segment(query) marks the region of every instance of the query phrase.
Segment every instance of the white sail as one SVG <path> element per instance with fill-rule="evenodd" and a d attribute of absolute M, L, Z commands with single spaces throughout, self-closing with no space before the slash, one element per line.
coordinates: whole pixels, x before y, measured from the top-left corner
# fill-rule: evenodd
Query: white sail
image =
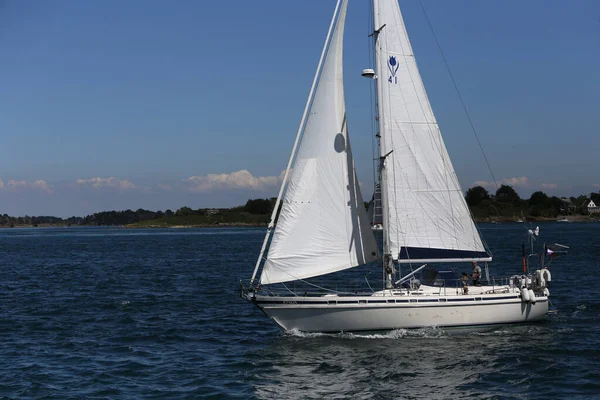
<path fill-rule="evenodd" d="M 288 188 L 283 199 L 281 210 L 261 276 L 261 284 L 278 283 L 321 275 L 357 266 L 378 259 L 377 246 L 367 218 L 356 175 L 346 126 L 342 66 L 343 35 L 347 4 L 347 0 L 343 0 L 320 75 L 318 84 L 294 163 Z"/>
<path fill-rule="evenodd" d="M 385 159 L 382 174 L 384 215 L 387 245 L 393 258 L 403 262 L 422 262 L 470 260 L 489 260 L 464 198 L 460 185 L 445 146 L 422 81 L 411 46 L 397 0 L 374 0 L 375 28 L 378 33 L 376 37 L 376 67 L 378 92 L 379 124 L 381 132 L 380 153 Z"/>

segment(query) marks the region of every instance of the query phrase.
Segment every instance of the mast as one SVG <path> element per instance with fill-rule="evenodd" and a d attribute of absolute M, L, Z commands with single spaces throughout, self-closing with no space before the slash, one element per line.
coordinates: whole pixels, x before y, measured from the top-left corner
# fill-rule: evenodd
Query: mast
<path fill-rule="evenodd" d="M 388 189 L 385 162 L 387 155 L 382 153 L 382 147 L 380 141 L 383 126 L 380 122 L 379 111 L 380 98 L 382 94 L 380 85 L 378 81 L 379 77 L 375 75 L 376 97 L 376 103 L 375 107 L 376 111 L 377 131 L 377 139 L 379 155 L 378 170 L 380 190 L 383 228 L 383 252 L 382 263 L 384 288 L 393 288 L 392 277 L 395 271 L 392 255 L 390 251 L 390 242 L 389 229 L 390 225 L 389 214 L 389 206 L 385 192 Z M 374 32 L 372 33 L 373 39 L 373 57 L 375 61 L 375 71 L 379 70 L 378 65 L 379 61 L 377 56 L 377 50 L 379 45 L 379 34 L 385 27 L 380 24 L 378 1 L 373 0 L 373 22 Z"/>

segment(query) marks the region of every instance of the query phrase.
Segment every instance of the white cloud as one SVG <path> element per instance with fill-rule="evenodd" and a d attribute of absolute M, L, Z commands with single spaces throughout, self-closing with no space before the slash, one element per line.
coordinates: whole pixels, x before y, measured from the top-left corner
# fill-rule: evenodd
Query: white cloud
<path fill-rule="evenodd" d="M 171 185 L 165 184 L 158 184 L 157 187 L 159 189 L 169 191 L 173 189 Z"/>
<path fill-rule="evenodd" d="M 77 179 L 76 184 L 81 185 L 89 185 L 95 188 L 104 188 L 102 187 L 118 188 L 124 190 L 135 189 L 136 185 L 128 180 L 120 180 L 114 177 L 105 178 L 95 177 L 96 178 L 82 179 Z"/>
<path fill-rule="evenodd" d="M 43 191 L 49 193 L 53 193 L 53 188 L 46 181 L 42 180 L 31 181 L 19 180 L 10 180 L 5 184 L 0 178 L 0 190 L 5 188 L 10 190 L 21 189 L 35 189 Z"/>
<path fill-rule="evenodd" d="M 506 178 L 502 180 L 502 183 L 505 184 L 512 185 L 510 186 L 524 187 L 528 186 L 529 182 L 527 177 L 523 176 L 524 177 L 518 177 Z"/>
<path fill-rule="evenodd" d="M 503 184 L 508 185 L 515 187 L 525 187 L 529 186 L 529 181 L 527 177 L 523 176 L 521 177 L 517 177 L 505 178 L 500 181 L 495 183 L 492 181 L 476 181 L 475 184 L 483 187 L 494 188 L 498 187 Z"/>
<path fill-rule="evenodd" d="M 494 182 L 482 181 L 476 181 L 475 180 L 474 185 L 479 186 L 481 186 L 485 188 L 495 188 L 495 186 L 496 186 Z"/>
<path fill-rule="evenodd" d="M 42 180 L 35 180 L 37 181 L 33 182 L 33 186 L 47 192 L 52 192 L 52 188 L 46 181 Z"/>
<path fill-rule="evenodd" d="M 29 182 L 22 180 L 19 181 L 15 180 L 9 180 L 6 187 L 11 188 L 27 187 L 31 184 Z"/>
<path fill-rule="evenodd" d="M 136 185 L 130 181 L 128 180 L 120 180 L 119 183 L 119 188 L 122 189 L 126 190 L 127 189 L 132 189 L 136 188 Z"/>
<path fill-rule="evenodd" d="M 192 176 L 184 181 L 189 185 L 189 190 L 200 192 L 208 191 L 216 189 L 247 189 L 262 190 L 278 186 L 281 181 L 283 175 L 277 176 L 254 177 L 248 170 L 240 170 L 227 174 L 210 174 L 202 176 Z"/>
<path fill-rule="evenodd" d="M 558 185 L 557 184 L 549 183 L 542 183 L 541 186 L 541 188 L 546 189 L 557 189 L 558 187 Z"/>

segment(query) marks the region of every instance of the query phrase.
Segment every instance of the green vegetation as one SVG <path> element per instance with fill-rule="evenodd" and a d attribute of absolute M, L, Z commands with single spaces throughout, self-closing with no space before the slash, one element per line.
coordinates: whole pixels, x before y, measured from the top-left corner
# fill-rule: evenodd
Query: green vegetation
<path fill-rule="evenodd" d="M 168 227 L 179 226 L 183 227 L 228 225 L 255 226 L 265 225 L 269 222 L 272 209 L 275 203 L 275 198 L 269 199 L 251 199 L 243 206 L 233 208 L 209 209 L 203 208 L 195 210 L 189 207 L 183 207 L 174 212 L 170 210 L 156 212 L 142 209 L 118 211 L 106 211 L 92 214 L 85 217 L 73 217 L 66 219 L 55 217 L 11 217 L 6 214 L 0 216 L 0 227 L 37 226 L 115 226 L 140 227 Z"/>
<path fill-rule="evenodd" d="M 522 199 L 510 185 L 501 185 L 494 195 L 490 195 L 486 189 L 480 186 L 476 186 L 467 190 L 465 198 L 474 217 L 479 221 L 494 220 L 513 220 L 522 218 L 533 219 L 555 219 L 561 215 L 588 215 L 587 206 L 591 198 L 595 202 L 600 201 L 600 193 L 591 193 L 589 197 L 584 195 L 577 197 L 563 198 L 551 197 L 541 191 L 534 192 L 529 199 Z"/>
<path fill-rule="evenodd" d="M 251 199 L 243 206 L 227 209 L 200 209 L 194 210 L 188 207 L 182 207 L 173 214 L 166 214 L 159 218 L 141 220 L 134 223 L 130 223 L 127 227 L 190 227 L 217 226 L 222 225 L 233 226 L 237 225 L 242 226 L 258 226 L 268 224 L 276 199 L 273 198 L 269 199 Z"/>
<path fill-rule="evenodd" d="M 18 217 L 14 217 L 4 214 L 0 216 L 0 227 L 30 226 L 63 226 L 80 225 L 83 218 L 79 217 L 71 217 L 66 219 L 50 216 L 39 216 L 35 217 L 31 216 Z"/>
<path fill-rule="evenodd" d="M 0 216 L 0 227 L 40 226 L 124 226 L 137 228 L 152 227 L 198 227 L 221 226 L 262 226 L 268 224 L 276 198 L 268 199 L 249 199 L 244 206 L 231 208 L 195 209 L 186 206 L 174 211 L 169 210 L 156 212 L 142 209 L 119 211 L 108 211 L 96 213 L 83 217 L 60 218 L 48 216 L 30 217 L 12 217 L 5 214 Z M 523 218 L 532 220 L 555 219 L 560 216 L 588 215 L 587 206 L 590 200 L 600 205 L 600 193 L 567 198 L 551 197 L 541 191 L 534 192 L 529 199 L 522 199 L 510 185 L 501 185 L 493 195 L 479 185 L 467 190 L 465 198 L 476 221 L 513 221 Z"/>

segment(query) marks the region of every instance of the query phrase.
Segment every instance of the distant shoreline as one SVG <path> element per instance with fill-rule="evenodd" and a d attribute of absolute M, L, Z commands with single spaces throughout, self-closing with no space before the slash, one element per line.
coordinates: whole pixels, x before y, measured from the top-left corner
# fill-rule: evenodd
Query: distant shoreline
<path fill-rule="evenodd" d="M 600 215 L 597 217 L 593 217 L 589 215 L 569 215 L 565 216 L 557 216 L 556 218 L 548 217 L 527 217 L 523 218 L 505 217 L 496 217 L 474 218 L 475 222 L 480 223 L 510 223 L 533 222 L 600 222 Z"/>
<path fill-rule="evenodd" d="M 272 212 L 278 203 L 276 197 L 267 199 L 249 199 L 245 205 L 231 208 L 203 208 L 195 209 L 185 206 L 177 209 L 174 213 L 171 209 L 154 211 L 139 209 L 116 210 L 99 212 L 82 217 L 61 218 L 50 216 L 34 216 L 12 217 L 6 214 L 0 216 L 0 228 L 27 228 L 91 227 L 95 226 L 134 229 L 149 228 L 170 228 L 174 229 L 193 228 L 246 227 L 266 227 L 273 215 L 277 215 L 280 211 Z M 544 193 L 539 191 L 532 194 L 530 199 L 521 199 L 511 186 L 502 185 L 494 196 L 489 194 L 484 188 L 477 186 L 468 190 L 465 198 L 474 221 L 479 224 L 519 223 L 570 222 L 600 222 L 600 214 L 589 214 L 590 210 L 588 206 L 593 201 L 584 195 L 568 198 L 549 197 Z M 591 193 L 590 198 L 596 196 L 600 205 L 600 193 Z M 369 203 L 365 203 L 365 209 L 369 209 Z"/>
<path fill-rule="evenodd" d="M 10 226 L 0 226 L 0 229 L 45 228 L 83 228 L 106 227 L 126 229 L 147 229 L 145 228 L 154 229 L 165 228 L 174 229 L 197 228 L 218 228 L 241 227 L 266 227 L 268 224 L 237 223 L 227 223 L 205 224 L 193 224 L 185 225 L 179 224 L 175 225 L 162 225 L 158 224 L 154 225 L 150 224 L 139 225 L 135 222 L 134 224 L 122 225 L 70 225 L 70 226 L 58 224 L 40 224 L 36 225 L 26 224 Z"/>
<path fill-rule="evenodd" d="M 156 225 L 150 224 L 140 224 L 136 223 L 123 226 L 123 228 L 130 229 L 144 229 L 149 228 L 153 229 L 164 228 L 176 229 L 195 228 L 214 228 L 245 227 L 266 227 L 268 224 L 252 223 L 245 223 L 241 222 L 239 223 L 227 223 L 205 224 L 175 224 L 171 225 L 157 224 Z"/>
<path fill-rule="evenodd" d="M 123 225 L 65 225 L 57 224 L 17 225 L 10 227 L 6 226 L 0 227 L 6 229 L 33 228 L 67 228 L 90 227 L 109 227 L 125 229 L 165 229 L 224 228 L 240 227 L 257 228 L 266 227 L 267 223 L 252 223 L 236 222 L 226 223 L 201 224 L 150 224 L 146 223 L 142 224 L 138 223 Z M 541 217 L 535 218 L 529 217 L 524 219 L 500 217 L 476 218 L 474 219 L 476 223 L 491 224 L 518 223 L 526 222 L 531 223 L 545 223 L 552 222 L 571 223 L 594 222 L 600 222 L 600 219 L 594 218 L 590 216 L 574 215 L 556 218 L 547 218 Z M 564 218 L 568 221 L 559 221 Z"/>

